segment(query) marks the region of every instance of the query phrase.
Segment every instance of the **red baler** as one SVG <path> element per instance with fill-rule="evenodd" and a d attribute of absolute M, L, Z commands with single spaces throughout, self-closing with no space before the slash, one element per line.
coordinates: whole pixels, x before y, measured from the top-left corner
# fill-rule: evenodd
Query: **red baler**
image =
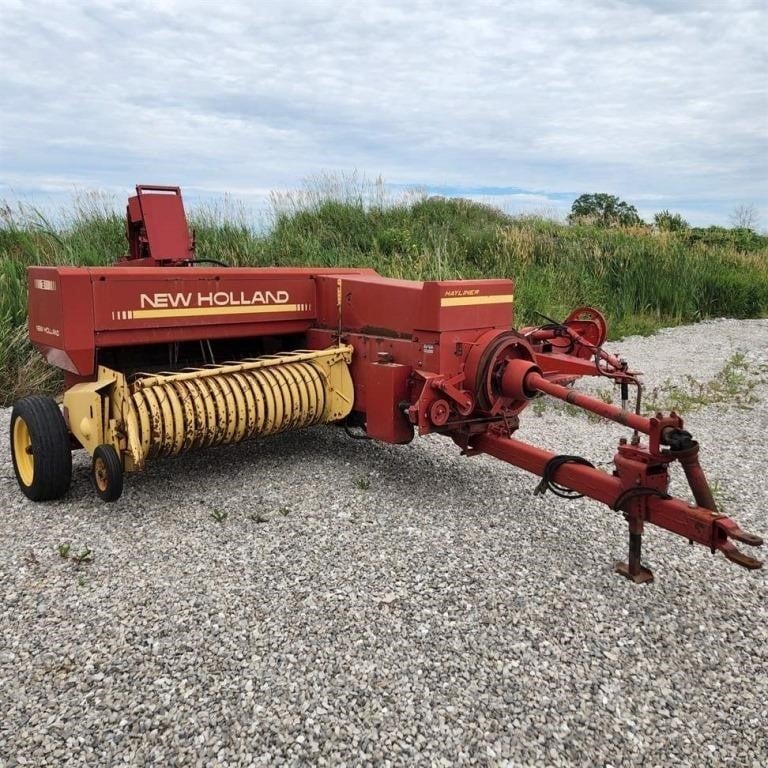
<path fill-rule="evenodd" d="M 12 415 L 11 440 L 15 470 L 22 490 L 33 500 L 55 499 L 69 490 L 72 449 L 84 448 L 92 457 L 93 478 L 98 494 L 107 501 L 120 497 L 124 472 L 141 469 L 145 462 L 195 449 L 322 423 L 336 423 L 363 430 L 371 439 L 406 444 L 417 434 L 440 433 L 455 441 L 464 455 L 490 454 L 542 477 L 538 491 L 550 490 L 560 497 L 590 496 L 623 514 L 629 525 L 629 558 L 616 569 L 635 581 L 650 581 L 652 573 L 641 565 L 641 536 L 647 523 L 662 527 L 748 568 L 760 568 L 761 562 L 737 549 L 733 541 L 757 547 L 762 541 L 719 512 L 698 460 L 699 447 L 676 414 L 640 415 L 641 382 L 624 361 L 603 350 L 607 325 L 598 310 L 579 306 L 563 321 L 514 330 L 514 283 L 507 279 L 423 282 L 387 279 L 367 269 L 237 268 L 198 262 L 178 188 L 138 186 L 127 212 L 128 256 L 114 267 L 32 267 L 28 273 L 30 338 L 48 361 L 66 372 L 63 405 L 36 395 L 17 402 Z M 556 398 L 628 427 L 628 437 L 620 441 L 610 474 L 578 456 L 553 454 L 513 438 L 522 410 L 540 395 Z M 570 387 L 580 376 L 606 377 L 621 387 L 621 406 L 610 405 Z M 669 468 L 680 463 L 696 503 L 668 496 Z M 638 393 L 634 408 L 628 408 L 630 387 Z"/>

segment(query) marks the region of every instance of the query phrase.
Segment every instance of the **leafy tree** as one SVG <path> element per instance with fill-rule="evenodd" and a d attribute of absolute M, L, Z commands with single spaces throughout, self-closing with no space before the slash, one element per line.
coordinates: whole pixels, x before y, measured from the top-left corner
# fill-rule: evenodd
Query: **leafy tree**
<path fill-rule="evenodd" d="M 660 230 L 672 232 L 676 232 L 689 229 L 689 224 L 680 214 L 671 212 L 666 209 L 654 215 L 654 225 Z"/>
<path fill-rule="evenodd" d="M 616 196 L 603 193 L 590 193 L 579 196 L 574 202 L 568 219 L 570 223 L 587 223 L 603 227 L 630 226 L 642 223 L 635 207 L 621 200 Z"/>

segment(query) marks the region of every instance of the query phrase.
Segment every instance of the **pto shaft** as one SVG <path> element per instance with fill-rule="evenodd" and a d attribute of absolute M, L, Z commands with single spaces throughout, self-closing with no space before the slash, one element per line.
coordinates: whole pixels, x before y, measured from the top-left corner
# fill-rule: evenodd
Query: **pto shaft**
<path fill-rule="evenodd" d="M 573 390 L 561 385 L 551 382 L 542 375 L 534 371 L 529 371 L 525 377 L 525 389 L 538 391 L 584 409 L 604 418 L 614 421 L 644 434 L 650 434 L 651 428 L 651 423 L 649 419 L 627 411 L 585 394 Z"/>

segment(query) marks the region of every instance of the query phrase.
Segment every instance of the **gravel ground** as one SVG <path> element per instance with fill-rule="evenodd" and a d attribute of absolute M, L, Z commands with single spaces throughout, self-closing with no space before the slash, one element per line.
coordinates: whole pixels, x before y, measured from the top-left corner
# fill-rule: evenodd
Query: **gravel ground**
<path fill-rule="evenodd" d="M 121 501 L 107 507 L 89 490 L 86 457 L 76 456 L 74 486 L 65 501 L 34 505 L 17 490 L 7 449 L 0 452 L 0 546 L 0 765 L 222 765 L 319 764 L 762 766 L 768 764 L 768 582 L 765 571 L 748 572 L 656 528 L 645 537 L 645 555 L 658 580 L 638 587 L 612 574 L 611 562 L 625 557 L 626 526 L 616 514 L 592 502 L 533 497 L 535 478 L 488 457 L 462 458 L 446 438 L 428 438 L 400 447 L 350 440 L 337 428 L 321 428 L 181 457 L 129 478 Z M 764 440 L 768 425 L 768 386 L 762 384 L 759 403 L 749 412 L 715 406 L 693 413 L 686 423 L 703 445 L 703 462 L 733 515 L 749 530 L 768 534 L 768 493 Z M 754 363 L 768 364 L 768 321 L 716 321 L 611 345 L 648 372 L 648 382 L 685 375 L 713 376 L 736 347 L 747 348 Z M 621 429 L 549 408 L 541 416 L 525 413 L 520 438 L 607 463 Z M 72 553 L 91 547 L 94 560 L 79 566 L 57 554 L 61 542 L 70 542 Z M 0 411 L 0 430 L 6 434 L 10 412 Z"/>

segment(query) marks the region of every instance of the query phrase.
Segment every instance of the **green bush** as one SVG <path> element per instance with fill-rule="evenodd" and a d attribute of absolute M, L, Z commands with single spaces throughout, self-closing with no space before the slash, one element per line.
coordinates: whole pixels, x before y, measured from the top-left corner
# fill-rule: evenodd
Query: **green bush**
<path fill-rule="evenodd" d="M 689 228 L 689 224 L 680 214 L 671 212 L 666 209 L 654 215 L 654 225 L 660 230 L 672 232 L 678 232 Z"/>

